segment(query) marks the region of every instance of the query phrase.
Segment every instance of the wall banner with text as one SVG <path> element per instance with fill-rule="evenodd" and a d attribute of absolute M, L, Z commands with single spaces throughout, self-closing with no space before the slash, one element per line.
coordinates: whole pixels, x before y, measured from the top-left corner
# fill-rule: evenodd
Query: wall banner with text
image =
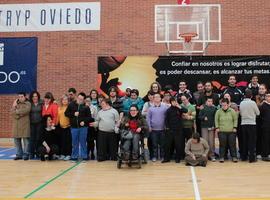
<path fill-rule="evenodd" d="M 30 38 L 0 38 L 0 94 L 16 94 L 20 92 L 24 92 L 29 93 L 34 90 L 36 90 L 37 80 L 37 53 L 38 49 L 37 44 L 38 40 L 35 36 Z"/>
<path fill-rule="evenodd" d="M 22 4 L 0 4 L 0 32 L 13 32 L 36 31 L 63 31 L 86 30 L 100 30 L 100 2 L 77 2 L 75 3 L 44 3 Z"/>
<path fill-rule="evenodd" d="M 149 89 L 151 82 L 158 81 L 163 87 L 167 85 L 173 85 L 174 90 L 178 90 L 179 81 L 183 79 L 188 83 L 188 87 L 194 92 L 196 89 L 196 83 L 199 81 L 211 81 L 215 88 L 216 92 L 219 92 L 225 88 L 228 84 L 228 78 L 231 74 L 236 75 L 237 81 L 237 85 L 241 88 L 245 88 L 251 80 L 251 76 L 254 74 L 258 75 L 260 83 L 264 83 L 268 86 L 270 74 L 270 56 L 187 56 L 162 56 L 158 57 L 150 56 L 108 56 L 104 57 L 98 57 L 98 78 L 100 91 L 107 93 L 109 87 L 113 86 L 117 86 L 123 94 L 126 87 L 129 87 L 139 89 L 141 92 L 140 96 L 145 95 Z"/>

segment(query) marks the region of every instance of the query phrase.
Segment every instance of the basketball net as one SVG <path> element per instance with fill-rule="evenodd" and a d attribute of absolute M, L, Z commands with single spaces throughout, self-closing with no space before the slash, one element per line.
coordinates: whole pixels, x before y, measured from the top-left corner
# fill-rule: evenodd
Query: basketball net
<path fill-rule="evenodd" d="M 192 39 L 198 35 L 197 33 L 183 33 L 179 35 L 184 41 L 182 44 L 183 46 L 183 50 L 185 53 L 186 54 L 192 54 L 194 47 L 195 43 L 191 41 L 193 40 Z"/>

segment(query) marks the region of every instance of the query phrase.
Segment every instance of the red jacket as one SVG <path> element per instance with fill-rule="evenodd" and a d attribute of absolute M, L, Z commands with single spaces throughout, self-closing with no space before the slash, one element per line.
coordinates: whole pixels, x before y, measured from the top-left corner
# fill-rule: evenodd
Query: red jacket
<path fill-rule="evenodd" d="M 42 107 L 42 116 L 49 115 L 53 116 L 52 117 L 52 120 L 55 125 L 56 125 L 57 121 L 58 109 L 58 105 L 54 103 L 51 103 L 47 108 L 47 110 L 44 104 Z"/>

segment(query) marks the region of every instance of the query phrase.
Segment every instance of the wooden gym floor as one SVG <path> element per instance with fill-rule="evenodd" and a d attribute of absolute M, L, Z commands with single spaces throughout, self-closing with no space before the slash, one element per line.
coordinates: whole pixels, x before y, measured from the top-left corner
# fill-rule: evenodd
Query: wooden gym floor
<path fill-rule="evenodd" d="M 64 161 L 50 161 L 42 162 L 38 160 L 20 161 L 14 161 L 10 159 L 0 159 L 0 200 L 19 199 L 92 199 L 134 200 L 148 199 L 162 200 L 169 199 L 173 200 L 180 199 L 212 200 L 235 199 L 270 199 L 270 162 L 264 162 L 260 161 L 251 164 L 244 162 L 233 163 L 228 161 L 223 164 L 216 162 L 209 162 L 207 167 L 187 167 L 183 163 L 177 164 L 173 162 L 162 164 L 159 161 L 155 163 L 149 162 L 140 169 L 135 166 L 131 168 L 124 165 L 122 169 L 117 169 L 116 162 L 108 161 L 99 163 L 95 161 L 73 163 Z M 10 151 L 5 149 L 1 149 L 0 153 Z M 0 147 L 11 148 L 0 143 Z"/>
<path fill-rule="evenodd" d="M 51 198 L 104 199 L 209 199 L 265 199 L 270 198 L 270 182 L 269 163 L 259 162 L 252 164 L 240 162 L 235 164 L 228 161 L 223 164 L 218 163 L 211 163 L 205 168 L 198 167 L 194 168 L 190 167 L 186 167 L 183 163 L 179 164 L 172 162 L 167 164 L 155 163 L 150 162 L 141 169 L 131 168 L 125 167 L 120 170 L 116 168 L 116 163 L 111 161 L 99 163 L 95 161 L 90 161 L 86 163 L 75 163 L 60 161 L 43 162 L 35 160 L 25 161 L 0 160 L 0 195 L 2 199 L 21 198 Z"/>

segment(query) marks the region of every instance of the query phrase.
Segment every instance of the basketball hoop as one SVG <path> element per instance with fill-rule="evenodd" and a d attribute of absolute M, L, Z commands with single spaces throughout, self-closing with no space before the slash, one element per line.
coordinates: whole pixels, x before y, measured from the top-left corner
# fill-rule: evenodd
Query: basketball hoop
<path fill-rule="evenodd" d="M 183 46 L 183 51 L 187 53 L 192 53 L 193 48 L 195 43 L 191 41 L 193 40 L 192 39 L 198 36 L 198 34 L 196 33 L 191 32 L 189 33 L 183 33 L 179 34 L 179 37 L 182 39 L 184 39 Z"/>

